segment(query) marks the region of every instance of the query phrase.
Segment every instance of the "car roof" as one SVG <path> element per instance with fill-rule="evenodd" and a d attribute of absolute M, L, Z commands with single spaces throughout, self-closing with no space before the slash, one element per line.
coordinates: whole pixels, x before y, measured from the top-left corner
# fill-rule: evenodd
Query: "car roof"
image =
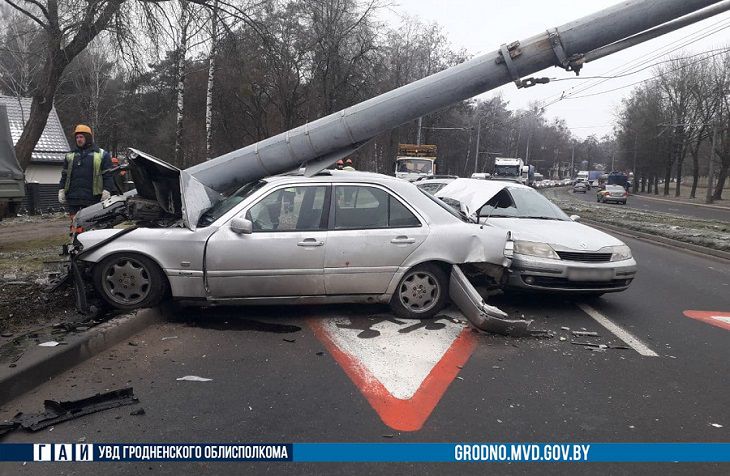
<path fill-rule="evenodd" d="M 411 184 L 407 181 L 393 176 L 368 172 L 337 170 L 327 170 L 310 177 L 298 172 L 294 173 L 272 176 L 264 178 L 266 182 L 274 184 L 299 183 L 310 181 L 315 182 L 336 183 L 353 182 L 376 183 L 396 187 Z"/>

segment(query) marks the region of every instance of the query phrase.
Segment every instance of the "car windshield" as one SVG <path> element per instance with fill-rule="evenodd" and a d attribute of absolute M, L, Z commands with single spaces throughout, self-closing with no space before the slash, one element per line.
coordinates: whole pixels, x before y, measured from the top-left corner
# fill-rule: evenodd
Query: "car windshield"
<path fill-rule="evenodd" d="M 246 198 L 268 183 L 262 179 L 261 181 L 253 182 L 246 184 L 231 195 L 225 199 L 217 203 L 202 215 L 198 223 L 198 227 L 205 227 L 210 225 Z"/>
<path fill-rule="evenodd" d="M 432 166 L 433 164 L 431 160 L 421 159 L 398 159 L 397 164 L 397 172 L 409 173 L 430 174 L 432 173 Z"/>
<path fill-rule="evenodd" d="M 482 207 L 478 212 L 478 217 L 483 218 L 491 217 L 522 218 L 569 221 L 570 219 L 563 211 L 539 193 L 532 189 L 526 188 L 506 187 L 499 192 Z"/>
<path fill-rule="evenodd" d="M 519 176 L 519 165 L 496 165 L 494 171 L 494 175 L 500 177 L 510 177 Z"/>

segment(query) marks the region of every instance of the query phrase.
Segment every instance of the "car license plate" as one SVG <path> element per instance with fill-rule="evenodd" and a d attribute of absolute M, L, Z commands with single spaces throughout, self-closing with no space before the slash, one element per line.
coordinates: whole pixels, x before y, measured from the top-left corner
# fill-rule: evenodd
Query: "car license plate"
<path fill-rule="evenodd" d="M 577 268 L 568 270 L 568 279 L 571 281 L 610 281 L 613 277 L 613 270 L 609 269 L 588 269 Z"/>

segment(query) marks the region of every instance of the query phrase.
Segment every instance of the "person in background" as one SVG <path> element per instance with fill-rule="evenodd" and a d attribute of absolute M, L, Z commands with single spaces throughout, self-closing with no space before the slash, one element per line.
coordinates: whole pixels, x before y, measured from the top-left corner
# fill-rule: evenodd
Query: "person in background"
<path fill-rule="evenodd" d="M 353 162 L 352 160 L 348 158 L 345 162 L 345 167 L 344 165 L 343 170 L 351 171 L 355 171 L 356 170 L 353 166 Z"/>
<path fill-rule="evenodd" d="M 75 129 L 74 134 L 76 149 L 66 154 L 64 166 L 62 170 L 59 186 L 58 199 L 61 204 L 65 206 L 72 220 L 75 214 L 81 209 L 98 202 L 108 199 L 111 195 L 110 191 L 117 190 L 111 174 L 103 175 L 102 171 L 113 168 L 112 161 L 109 153 L 95 145 L 91 128 L 80 123 Z"/>

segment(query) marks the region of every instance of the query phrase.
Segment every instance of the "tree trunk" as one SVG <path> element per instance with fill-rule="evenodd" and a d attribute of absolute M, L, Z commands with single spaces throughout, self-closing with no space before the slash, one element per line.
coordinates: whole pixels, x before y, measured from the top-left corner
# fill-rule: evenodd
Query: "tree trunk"
<path fill-rule="evenodd" d="M 18 141 L 15 146 L 15 151 L 20 167 L 24 170 L 30 165 L 32 153 L 45 128 L 48 118 L 53 106 L 53 99 L 61 76 L 70 59 L 64 57 L 57 41 L 49 40 L 53 45 L 48 49 L 52 50 L 43 67 L 41 85 L 37 93 L 33 97 L 29 118 Z"/>
<path fill-rule="evenodd" d="M 209 55 L 209 59 L 208 78 L 206 100 L 206 160 L 212 159 L 212 146 L 213 130 L 212 126 L 213 110 L 213 94 L 215 70 L 215 59 L 216 55 L 218 22 L 217 16 L 218 2 L 216 0 L 211 14 L 211 45 Z"/>
<path fill-rule="evenodd" d="M 654 194 L 657 195 L 659 194 L 659 179 L 657 174 L 655 177 L 654 175 Z"/>
<path fill-rule="evenodd" d="M 182 168 L 186 168 L 185 160 L 183 151 L 182 142 L 184 131 L 184 86 L 186 74 L 185 69 L 185 64 L 188 36 L 187 4 L 184 0 L 181 4 L 183 9 L 181 15 L 181 25 L 180 42 L 178 46 L 177 85 L 176 89 L 177 99 L 177 114 L 175 144 L 175 157 L 176 165 Z"/>
<path fill-rule="evenodd" d="M 722 194 L 728 174 L 728 171 L 730 164 L 724 162 L 721 166 L 714 192 L 713 197 L 714 200 L 722 200 Z"/>
<path fill-rule="evenodd" d="M 677 180 L 675 190 L 675 197 L 680 197 L 681 191 L 682 173 L 682 169 L 683 161 L 678 159 L 677 164 Z"/>
<path fill-rule="evenodd" d="M 671 163 L 666 164 L 665 173 L 665 177 L 663 195 L 665 196 L 669 196 L 670 183 L 671 179 Z"/>

